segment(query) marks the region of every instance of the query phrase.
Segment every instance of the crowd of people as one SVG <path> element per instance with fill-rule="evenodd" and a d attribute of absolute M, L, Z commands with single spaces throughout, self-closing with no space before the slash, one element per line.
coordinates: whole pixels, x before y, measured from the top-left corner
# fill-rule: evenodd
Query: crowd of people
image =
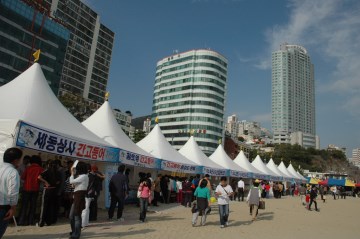
<path fill-rule="evenodd" d="M 4 162 L 0 168 L 2 179 L 0 185 L 0 239 L 5 231 L 9 220 L 14 218 L 19 226 L 37 225 L 40 227 L 53 225 L 57 222 L 59 217 L 65 217 L 71 219 L 71 238 L 80 238 L 81 227 L 87 227 L 90 221 L 97 221 L 98 198 L 102 189 L 102 182 L 105 177 L 99 170 L 95 164 L 91 165 L 83 162 L 78 162 L 75 168 L 72 161 L 67 161 L 67 165 L 63 167 L 60 160 L 49 160 L 44 163 L 39 155 L 25 156 L 22 158 L 23 151 L 17 148 L 8 148 L 4 154 Z M 18 209 L 18 214 L 16 219 L 16 209 Z M 36 214 L 39 207 L 40 214 Z M 41 195 L 41 199 L 39 201 L 39 195 Z"/>
<path fill-rule="evenodd" d="M 96 165 L 75 161 L 67 161 L 66 166 L 62 165 L 60 160 L 50 160 L 43 163 L 39 155 L 26 156 L 22 157 L 22 150 L 15 148 L 8 148 L 4 154 L 4 162 L 0 168 L 0 237 L 4 234 L 10 219 L 16 217 L 16 209 L 19 208 L 17 220 L 19 226 L 37 225 L 41 227 L 55 224 L 60 216 L 69 218 L 71 228 L 70 239 L 79 239 L 81 234 L 81 228 L 89 225 L 89 221 L 97 221 L 98 199 L 101 192 L 105 175 L 101 173 Z M 177 177 L 159 174 L 153 179 L 151 173 L 139 173 L 137 192 L 139 211 L 139 221 L 145 223 L 149 205 L 157 207 L 160 202 L 165 204 L 172 203 L 178 203 L 186 207 L 191 207 L 192 217 L 192 225 L 196 227 L 199 215 L 201 217 L 200 225 L 205 227 L 207 215 L 211 212 L 211 203 L 217 202 L 218 206 L 220 227 L 225 228 L 228 224 L 230 210 L 228 205 L 231 200 L 244 201 L 248 203 L 252 220 L 255 221 L 258 214 L 258 209 L 264 206 L 263 198 L 273 197 L 277 199 L 284 195 L 299 196 L 302 203 L 309 211 L 314 203 L 315 211 L 318 211 L 317 198 L 319 193 L 322 201 L 326 202 L 326 195 L 331 193 L 334 199 L 346 198 L 345 187 L 318 185 L 291 184 L 287 187 L 281 182 L 274 182 L 255 180 L 251 182 L 250 186 L 246 185 L 243 179 L 232 179 L 229 184 L 226 177 L 221 177 L 219 182 L 211 184 L 210 177 L 206 174 L 202 179 L 199 174 L 188 177 Z M 109 183 L 110 205 L 108 212 L 108 220 L 115 220 L 124 221 L 123 212 L 126 199 L 129 195 L 130 190 L 129 183 L 129 169 L 125 169 L 125 165 L 120 165 L 116 174 L 112 176 Z M 40 206 L 40 214 L 35 213 Z M 117 213 L 114 219 L 114 214 L 117 206 Z M 19 205 L 17 200 L 21 198 Z"/>

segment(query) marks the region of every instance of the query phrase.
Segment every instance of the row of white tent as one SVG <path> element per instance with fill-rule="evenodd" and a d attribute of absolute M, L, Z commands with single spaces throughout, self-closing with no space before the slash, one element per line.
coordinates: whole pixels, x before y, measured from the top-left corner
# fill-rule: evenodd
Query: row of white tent
<path fill-rule="evenodd" d="M 160 128 L 157 124 L 146 137 L 136 144 L 124 133 L 118 124 L 108 101 L 103 104 L 95 113 L 82 123 L 78 122 L 59 101 L 50 88 L 39 64 L 36 63 L 12 81 L 0 88 L 0 157 L 7 147 L 15 146 L 82 159 L 98 160 L 169 171 L 194 174 L 208 174 L 214 176 L 223 176 L 264 179 L 277 181 L 306 182 L 305 178 L 296 171 L 291 164 L 287 168 L 282 161 L 277 167 L 272 159 L 265 165 L 258 155 L 251 164 L 242 151 L 234 160 L 230 159 L 220 144 L 216 150 L 210 157 L 206 156 L 198 146 L 192 135 L 187 143 L 178 151 L 171 146 L 162 133 Z"/>

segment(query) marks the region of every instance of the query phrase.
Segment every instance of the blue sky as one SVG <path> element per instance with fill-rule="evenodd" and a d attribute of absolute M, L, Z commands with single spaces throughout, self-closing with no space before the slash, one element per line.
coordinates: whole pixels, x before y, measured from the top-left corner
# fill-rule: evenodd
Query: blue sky
<path fill-rule="evenodd" d="M 111 93 L 110 102 L 113 108 L 131 111 L 135 117 L 151 113 L 153 88 L 157 61 L 172 54 L 175 49 L 180 52 L 192 49 L 207 48 L 220 52 L 229 60 L 226 116 L 235 113 L 240 119 L 260 121 L 263 127 L 271 128 L 271 52 L 279 49 L 280 44 L 284 42 L 302 45 L 307 49 L 315 66 L 316 102 L 316 113 L 317 133 L 320 137 L 322 148 L 330 144 L 347 147 L 349 156 L 350 150 L 360 146 L 360 1 L 354 0 L 301 0 L 297 1 L 287 0 L 176 0 L 108 0 L 104 1 L 94 0 L 83 0 L 101 16 L 101 22 L 115 32 L 115 37 L 108 89 Z"/>

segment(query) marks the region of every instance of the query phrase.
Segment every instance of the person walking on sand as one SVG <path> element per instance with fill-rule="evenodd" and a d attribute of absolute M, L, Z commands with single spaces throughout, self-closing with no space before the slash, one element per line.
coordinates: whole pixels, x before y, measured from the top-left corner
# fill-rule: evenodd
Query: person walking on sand
<path fill-rule="evenodd" d="M 255 221 L 258 213 L 258 208 L 261 195 L 261 190 L 259 189 L 259 185 L 260 181 L 257 179 L 256 179 L 253 184 L 253 186 L 249 191 L 246 201 L 249 205 L 250 206 L 250 210 L 252 213 L 252 221 Z"/>
<path fill-rule="evenodd" d="M 298 190 L 299 190 L 300 199 L 303 206 L 307 205 L 306 204 L 305 200 L 306 190 L 305 186 L 302 184 L 300 185 Z"/>
<path fill-rule="evenodd" d="M 333 195 L 335 201 L 336 199 L 337 189 L 335 185 L 330 188 L 330 189 Z"/>
<path fill-rule="evenodd" d="M 197 212 L 193 213 L 192 224 L 193 227 L 196 226 L 197 220 L 199 215 L 202 216 L 201 221 L 201 225 L 205 227 L 207 212 L 208 207 L 209 209 L 210 201 L 210 191 L 208 187 L 207 186 L 208 182 L 206 180 L 202 180 L 200 183 L 199 187 L 197 187 L 194 193 L 194 195 L 197 199 Z"/>
<path fill-rule="evenodd" d="M 310 192 L 310 203 L 308 209 L 310 212 L 311 210 L 311 206 L 313 202 L 315 206 L 315 211 L 319 211 L 317 207 L 316 196 L 317 198 L 317 190 L 315 185 L 313 185 Z"/>
<path fill-rule="evenodd" d="M 224 177 L 221 177 L 220 183 L 216 188 L 215 193 L 218 197 L 219 214 L 220 218 L 220 227 L 223 228 L 229 224 L 228 222 L 229 212 L 229 204 L 230 198 L 233 194 L 233 192 L 231 186 L 227 184 L 227 178 L 223 176 Z"/>
<path fill-rule="evenodd" d="M 151 203 L 152 198 L 151 197 L 151 186 L 152 184 L 150 179 L 148 178 L 144 178 L 140 183 L 138 190 L 140 193 L 140 199 L 139 197 L 140 203 L 140 212 L 139 221 L 141 222 L 145 222 L 147 209 L 148 208 L 148 204 Z"/>

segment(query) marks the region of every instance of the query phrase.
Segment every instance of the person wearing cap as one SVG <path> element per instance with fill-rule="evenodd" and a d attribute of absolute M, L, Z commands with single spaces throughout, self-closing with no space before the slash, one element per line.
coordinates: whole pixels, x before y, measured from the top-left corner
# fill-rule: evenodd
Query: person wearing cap
<path fill-rule="evenodd" d="M 253 188 L 250 189 L 246 200 L 250 207 L 250 212 L 252 212 L 252 221 L 255 221 L 258 213 L 258 208 L 261 195 L 261 191 L 259 188 L 260 180 L 256 179 L 253 184 Z"/>

